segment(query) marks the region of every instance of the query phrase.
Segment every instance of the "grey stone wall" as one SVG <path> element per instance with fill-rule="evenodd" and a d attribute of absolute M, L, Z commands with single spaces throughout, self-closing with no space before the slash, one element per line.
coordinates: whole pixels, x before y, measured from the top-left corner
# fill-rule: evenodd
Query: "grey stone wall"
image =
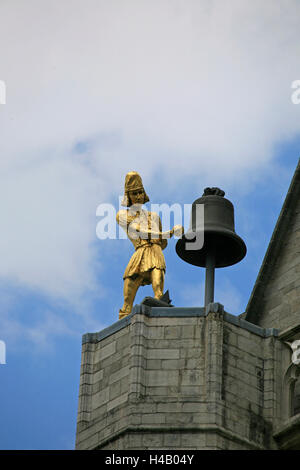
<path fill-rule="evenodd" d="M 176 308 L 162 309 L 140 306 L 125 322 L 121 319 L 104 333 L 85 335 L 83 344 L 76 445 L 77 449 L 256 449 L 277 448 L 272 436 L 275 416 L 277 412 L 279 396 L 275 377 L 280 364 L 277 348 L 277 331 L 263 329 L 224 312 L 221 305 L 212 304 L 210 309 L 184 309 Z"/>
<path fill-rule="evenodd" d="M 293 215 L 289 224 L 289 230 L 282 243 L 280 254 L 277 259 L 270 278 L 264 287 L 263 294 L 260 304 L 259 325 L 263 327 L 274 327 L 283 330 L 298 325 L 300 316 L 300 214 L 300 208 Z"/>
<path fill-rule="evenodd" d="M 276 353 L 276 340 L 273 335 L 268 337 L 255 334 L 229 323 L 224 323 L 223 381 L 224 419 L 223 426 L 229 429 L 236 435 L 241 436 L 260 447 L 265 449 L 278 448 L 272 437 L 274 430 L 275 418 L 277 403 L 280 398 L 276 384 L 276 372 L 281 366 L 280 361 Z"/>
<path fill-rule="evenodd" d="M 92 449 L 99 444 L 99 438 L 104 439 L 110 436 L 114 429 L 120 431 L 127 426 L 127 418 L 128 410 L 127 406 L 129 391 L 129 357 L 130 353 L 129 340 L 129 328 L 127 327 L 97 342 L 87 342 L 82 345 L 82 360 L 80 382 L 77 433 L 77 438 L 80 442 L 80 448 Z M 101 436 L 98 435 L 101 429 Z"/>

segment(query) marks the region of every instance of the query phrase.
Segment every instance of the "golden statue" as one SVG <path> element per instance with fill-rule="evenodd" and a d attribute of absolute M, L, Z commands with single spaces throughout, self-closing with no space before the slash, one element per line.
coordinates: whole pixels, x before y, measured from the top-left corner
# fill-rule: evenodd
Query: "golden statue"
<path fill-rule="evenodd" d="M 152 284 L 155 298 L 160 299 L 163 295 L 164 282 L 166 266 L 164 256 L 162 250 L 166 248 L 167 244 L 167 239 L 172 237 L 174 234 L 179 236 L 183 234 L 183 227 L 179 225 L 174 226 L 172 230 L 162 232 L 162 226 L 160 218 L 157 213 L 148 211 L 142 208 L 143 204 L 150 200 L 144 189 L 141 177 L 136 171 L 130 171 L 125 178 L 125 187 L 124 196 L 121 205 L 130 208 L 119 211 L 116 216 L 118 224 L 124 229 L 128 237 L 134 246 L 135 251 L 130 260 L 123 275 L 124 283 L 124 303 L 119 312 L 119 320 L 131 313 L 133 304 L 139 286 Z"/>

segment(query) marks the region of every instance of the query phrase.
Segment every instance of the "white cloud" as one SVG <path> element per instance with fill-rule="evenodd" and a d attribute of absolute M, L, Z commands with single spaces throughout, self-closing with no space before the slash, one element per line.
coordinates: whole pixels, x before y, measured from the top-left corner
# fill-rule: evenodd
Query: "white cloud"
<path fill-rule="evenodd" d="M 291 82 L 299 78 L 300 43 L 299 38 L 300 4 L 296 1 L 252 0 L 212 1 L 182 0 L 119 0 L 53 1 L 49 2 L 12 0 L 0 4 L 1 26 L 0 36 L 1 78 L 6 84 L 6 105 L 0 107 L 1 161 L 0 205 L 2 220 L 0 243 L 0 276 L 42 290 L 51 295 L 72 299 L 88 289 L 99 289 L 94 272 L 95 211 L 98 204 L 121 192 L 125 173 L 132 169 L 140 171 L 147 185 L 155 184 L 152 178 L 156 171 L 167 172 L 170 180 L 183 184 L 190 175 L 198 174 L 201 181 L 213 180 L 215 186 L 221 180 L 233 185 L 240 178 L 241 183 L 265 170 L 272 160 L 274 145 L 281 140 L 291 138 L 300 132 L 299 107 L 291 103 Z M 81 152 L 75 145 L 82 141 Z"/>
<path fill-rule="evenodd" d="M 83 309 L 70 309 L 67 303 L 57 302 L 47 303 L 41 295 L 37 301 L 32 302 L 32 297 L 35 293 L 23 288 L 19 285 L 15 286 L 12 284 L 6 283 L 0 287 L 0 324 L 1 340 L 5 341 L 7 348 L 8 354 L 11 355 L 17 350 L 26 353 L 47 353 L 55 351 L 58 338 L 74 338 L 79 343 L 83 331 L 95 331 L 103 329 L 106 325 L 98 315 L 95 319 L 89 302 L 84 303 L 81 299 L 77 299 L 77 304 Z"/>

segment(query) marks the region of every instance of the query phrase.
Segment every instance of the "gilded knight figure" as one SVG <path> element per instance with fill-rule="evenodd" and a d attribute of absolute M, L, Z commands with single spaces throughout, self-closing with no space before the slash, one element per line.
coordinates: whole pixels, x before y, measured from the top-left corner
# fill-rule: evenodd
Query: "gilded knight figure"
<path fill-rule="evenodd" d="M 130 171 L 125 178 L 125 185 L 124 196 L 121 205 L 129 209 L 120 210 L 116 216 L 118 224 L 124 229 L 128 237 L 134 246 L 135 250 L 127 266 L 123 276 L 124 282 L 124 303 L 119 312 L 119 320 L 131 313 L 134 301 L 137 291 L 140 286 L 152 284 L 155 299 L 160 299 L 163 295 L 164 281 L 166 268 L 165 259 L 162 251 L 167 247 L 167 239 L 172 237 L 174 234 L 179 236 L 183 234 L 183 227 L 179 225 L 174 226 L 172 230 L 162 232 L 162 224 L 158 213 L 147 211 L 141 206 L 150 200 L 144 189 L 141 177 L 136 171 Z"/>

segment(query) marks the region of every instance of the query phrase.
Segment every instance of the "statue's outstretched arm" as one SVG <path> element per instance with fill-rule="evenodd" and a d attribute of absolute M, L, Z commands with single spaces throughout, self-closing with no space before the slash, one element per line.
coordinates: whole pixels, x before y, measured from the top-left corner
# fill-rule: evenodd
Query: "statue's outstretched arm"
<path fill-rule="evenodd" d="M 171 238 L 174 234 L 174 228 L 170 230 L 166 231 L 157 231 L 150 228 L 141 224 L 136 223 L 132 222 L 128 227 L 128 232 L 133 232 L 141 234 L 141 238 L 146 238 L 163 239 L 167 239 Z"/>

